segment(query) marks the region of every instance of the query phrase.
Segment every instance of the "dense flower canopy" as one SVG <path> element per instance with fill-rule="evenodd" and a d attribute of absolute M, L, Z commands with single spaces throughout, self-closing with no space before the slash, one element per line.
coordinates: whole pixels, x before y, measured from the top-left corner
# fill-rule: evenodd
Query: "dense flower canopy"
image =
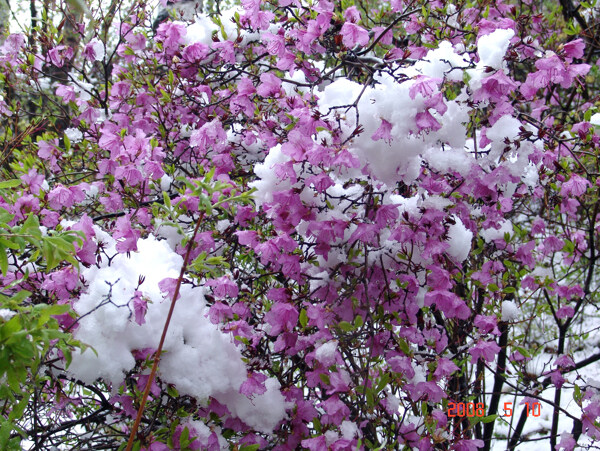
<path fill-rule="evenodd" d="M 407 1 L 245 0 L 236 5 L 218 1 L 174 11 L 153 28 L 154 12 L 143 2 L 88 5 L 73 0 L 32 20 L 32 28 L 5 36 L 0 51 L 1 114 L 0 255 L 1 449 L 121 449 L 190 449 L 354 450 L 359 449 L 527 449 L 543 440 L 556 450 L 591 446 L 600 436 L 600 382 L 596 379 L 598 354 L 597 274 L 598 194 L 598 12 L 594 5 L 527 1 Z"/>

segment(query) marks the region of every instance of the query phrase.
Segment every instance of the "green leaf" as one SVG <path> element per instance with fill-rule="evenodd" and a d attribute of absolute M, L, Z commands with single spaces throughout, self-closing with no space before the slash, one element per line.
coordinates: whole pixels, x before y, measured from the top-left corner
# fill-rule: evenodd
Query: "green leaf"
<path fill-rule="evenodd" d="M 368 387 L 367 386 L 366 392 L 367 406 L 369 407 L 373 407 L 375 404 L 375 397 L 372 389 Z"/>
<path fill-rule="evenodd" d="M 353 325 L 346 321 L 341 321 L 338 325 L 342 331 L 347 332 L 349 332 L 353 330 L 354 329 Z"/>
<path fill-rule="evenodd" d="M 581 390 L 579 386 L 575 384 L 574 387 L 574 391 L 573 398 L 578 404 L 581 402 L 582 396 Z"/>
<path fill-rule="evenodd" d="M 3 247 L 9 248 L 15 250 L 19 250 L 20 248 L 20 246 L 16 243 L 5 238 L 0 235 L 0 245 L 5 246 Z"/>
<path fill-rule="evenodd" d="M 0 189 L 3 189 L 16 187 L 21 185 L 22 181 L 19 179 L 10 179 L 12 180 L 8 180 L 0 182 Z"/>
<path fill-rule="evenodd" d="M 190 443 L 189 438 L 189 431 L 186 425 L 181 433 L 180 438 L 180 447 L 183 448 L 187 446 Z"/>
<path fill-rule="evenodd" d="M 303 328 L 306 327 L 306 326 L 308 322 L 308 318 L 307 313 L 305 309 L 302 309 L 299 316 L 299 322 L 300 324 Z"/>
<path fill-rule="evenodd" d="M 70 306 L 67 304 L 52 304 L 54 305 L 39 304 L 34 307 L 33 311 L 39 313 L 38 326 L 43 325 L 47 323 L 51 316 L 56 315 L 60 315 L 66 313 L 70 310 Z"/>
<path fill-rule="evenodd" d="M 2 272 L 3 276 L 7 276 L 8 266 L 8 259 L 7 255 L 6 248 L 0 244 L 0 269 Z"/>
<path fill-rule="evenodd" d="M 482 417 L 481 420 L 482 423 L 489 423 L 493 422 L 498 418 L 498 414 L 492 414 L 494 415 L 489 415 L 485 417 Z"/>
<path fill-rule="evenodd" d="M 239 447 L 239 451 L 256 451 L 259 449 L 260 445 L 258 444 L 254 444 L 252 445 L 245 445 L 240 448 Z"/>
<path fill-rule="evenodd" d="M 34 214 L 30 214 L 25 221 L 20 231 L 25 234 L 31 235 L 38 240 L 42 240 L 42 234 L 40 230 L 40 225 L 38 216 Z"/>
<path fill-rule="evenodd" d="M 354 327 L 358 329 L 359 328 L 364 324 L 364 321 L 362 317 L 363 316 L 357 315 L 354 320 Z"/>

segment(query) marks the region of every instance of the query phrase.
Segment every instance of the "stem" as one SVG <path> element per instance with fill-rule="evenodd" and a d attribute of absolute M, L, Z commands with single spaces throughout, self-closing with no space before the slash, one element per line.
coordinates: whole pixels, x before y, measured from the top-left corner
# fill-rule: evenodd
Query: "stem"
<path fill-rule="evenodd" d="M 188 244 L 183 264 L 180 273 L 167 317 L 163 329 L 161 338 L 157 349 L 155 353 L 155 357 L 149 378 L 145 387 L 141 401 L 134 424 L 130 433 L 129 439 L 125 451 L 131 451 L 138 430 L 149 393 L 157 371 L 162 350 L 170 322 L 179 293 L 184 274 L 188 265 L 190 256 L 194 241 L 205 213 L 203 211 L 197 221 L 194 231 Z"/>
<path fill-rule="evenodd" d="M 501 335 L 499 339 L 500 352 L 498 356 L 498 361 L 494 381 L 493 391 L 488 415 L 492 415 L 497 413 L 502 389 L 505 379 L 506 364 L 508 337 L 508 323 L 504 322 L 500 322 L 498 325 Z M 492 438 L 494 426 L 494 422 L 484 424 L 484 437 L 483 439 L 485 443 L 483 450 L 488 451 L 491 449 Z"/>

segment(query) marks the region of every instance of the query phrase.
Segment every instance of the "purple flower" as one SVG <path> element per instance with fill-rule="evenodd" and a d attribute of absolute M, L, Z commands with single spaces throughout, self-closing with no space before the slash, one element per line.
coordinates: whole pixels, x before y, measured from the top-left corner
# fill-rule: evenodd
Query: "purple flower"
<path fill-rule="evenodd" d="M 565 354 L 563 354 L 557 358 L 554 362 L 554 366 L 555 365 L 560 368 L 574 368 L 575 364 L 572 358 Z"/>
<path fill-rule="evenodd" d="M 582 39 L 578 38 L 565 44 L 563 48 L 564 55 L 568 57 L 575 58 L 582 58 L 584 55 L 585 43 Z"/>
<path fill-rule="evenodd" d="M 69 60 L 73 57 L 74 53 L 73 49 L 71 47 L 67 47 L 63 45 L 59 45 L 48 52 L 48 56 L 51 63 L 57 67 L 63 67 L 65 60 Z"/>
<path fill-rule="evenodd" d="M 451 449 L 457 451 L 477 451 L 477 449 L 481 448 L 485 445 L 483 440 L 475 439 L 464 439 L 457 442 Z"/>
<path fill-rule="evenodd" d="M 212 324 L 217 324 L 221 322 L 226 319 L 233 318 L 233 312 L 231 307 L 223 302 L 217 301 L 210 307 L 208 316 Z"/>
<path fill-rule="evenodd" d="M 567 432 L 563 432 L 561 435 L 561 439 L 559 443 L 555 446 L 555 450 L 557 451 L 562 450 L 569 451 L 573 451 L 577 443 L 571 434 Z"/>
<path fill-rule="evenodd" d="M 561 196 L 565 197 L 570 195 L 578 197 L 586 193 L 588 187 L 590 186 L 590 182 L 582 177 L 576 174 L 572 174 L 569 180 L 562 185 L 561 190 Z"/>
<path fill-rule="evenodd" d="M 386 141 L 390 142 L 392 139 L 391 133 L 393 126 L 391 123 L 382 118 L 380 127 L 375 131 L 371 137 L 375 141 L 383 139 Z"/>
<path fill-rule="evenodd" d="M 187 33 L 187 29 L 184 23 L 178 22 L 166 21 L 159 25 L 157 32 L 156 41 L 163 42 L 163 46 L 165 50 L 170 52 L 178 49 L 179 45 L 183 43 L 183 39 Z"/>
<path fill-rule="evenodd" d="M 265 317 L 265 321 L 272 326 L 269 335 L 274 336 L 279 335 L 282 331 L 291 330 L 296 326 L 299 315 L 298 310 L 293 305 L 282 302 L 276 302 L 266 314 Z"/>
<path fill-rule="evenodd" d="M 53 209 L 58 210 L 62 208 L 68 208 L 74 205 L 74 194 L 69 189 L 62 185 L 58 185 L 48 193 L 48 202 L 49 206 Z"/>
<path fill-rule="evenodd" d="M 325 410 L 326 414 L 322 418 L 322 424 L 328 424 L 339 425 L 346 418 L 350 415 L 350 411 L 346 405 L 339 399 L 338 395 L 333 395 L 325 401 L 320 404 L 320 407 Z"/>
<path fill-rule="evenodd" d="M 459 368 L 455 363 L 450 360 L 446 358 L 440 358 L 437 363 L 437 367 L 433 375 L 439 378 L 447 376 L 458 370 Z"/>
<path fill-rule="evenodd" d="M 136 290 L 134 293 L 134 297 L 132 298 L 134 315 L 135 315 L 135 322 L 139 325 L 143 325 L 145 322 L 145 315 L 148 309 L 147 300 L 143 298 L 142 292 Z"/>
<path fill-rule="evenodd" d="M 216 297 L 221 299 L 229 296 L 229 297 L 233 298 L 237 297 L 239 292 L 237 284 L 231 280 L 226 276 L 222 276 L 216 279 L 208 279 L 205 285 L 207 286 L 214 287 L 213 291 Z"/>
<path fill-rule="evenodd" d="M 350 7 L 345 9 L 344 14 L 344 18 L 348 21 L 354 23 L 358 22 L 361 18 L 360 13 L 356 7 L 357 6 L 352 6 Z"/>
<path fill-rule="evenodd" d="M 469 350 L 469 352 L 472 356 L 471 363 L 474 363 L 481 358 L 487 362 L 493 361 L 501 348 L 493 341 L 479 341 L 476 345 Z"/>
<path fill-rule="evenodd" d="M 271 73 L 263 73 L 260 77 L 261 82 L 256 90 L 259 95 L 266 97 L 274 96 L 280 93 L 281 85 L 282 81 L 278 77 Z"/>
<path fill-rule="evenodd" d="M 249 397 L 255 394 L 261 395 L 266 392 L 265 382 L 268 378 L 264 374 L 255 372 L 249 374 L 247 379 L 240 385 L 239 393 Z"/>
<path fill-rule="evenodd" d="M 438 92 L 439 86 L 443 81 L 439 78 L 435 78 L 423 75 L 418 75 L 413 83 L 409 89 L 409 95 L 411 99 L 415 99 L 416 95 L 419 94 L 424 98 L 430 98 L 434 93 Z"/>
<path fill-rule="evenodd" d="M 369 41 L 369 36 L 368 31 L 361 27 L 355 24 L 350 22 L 346 22 L 342 27 L 341 32 L 342 38 L 343 36 L 342 42 L 346 47 L 351 48 L 358 44 L 362 46 L 366 46 Z"/>
<path fill-rule="evenodd" d="M 113 238 L 117 239 L 116 250 L 120 253 L 124 253 L 133 251 L 137 251 L 137 241 L 141 234 L 140 230 L 133 230 L 130 215 L 126 215 L 117 219 L 115 229 L 113 233 Z"/>
<path fill-rule="evenodd" d="M 436 131 L 440 129 L 441 125 L 433 116 L 429 111 L 423 111 L 425 112 L 420 112 L 416 114 L 415 121 L 419 131 L 428 130 L 432 130 Z"/>
<path fill-rule="evenodd" d="M 435 290 L 425 294 L 425 305 L 428 306 L 435 304 L 437 308 L 445 314 L 447 318 L 457 318 L 465 320 L 470 316 L 471 311 L 464 301 L 451 292 L 443 290 Z"/>

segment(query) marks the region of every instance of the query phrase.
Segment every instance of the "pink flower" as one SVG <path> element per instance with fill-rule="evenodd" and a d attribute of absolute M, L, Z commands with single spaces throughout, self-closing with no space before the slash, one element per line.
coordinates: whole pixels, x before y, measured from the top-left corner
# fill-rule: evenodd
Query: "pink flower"
<path fill-rule="evenodd" d="M 99 198 L 99 202 L 106 207 L 107 212 L 115 212 L 120 210 L 123 208 L 122 197 L 116 193 L 110 192 L 107 196 Z"/>
<path fill-rule="evenodd" d="M 73 57 L 74 53 L 73 49 L 71 47 L 67 47 L 63 45 L 59 45 L 48 52 L 48 56 L 52 64 L 59 68 L 63 66 L 66 60 L 70 60 Z"/>
<path fill-rule="evenodd" d="M 572 358 L 565 354 L 563 354 L 557 358 L 554 362 L 554 366 L 555 365 L 560 368 L 574 368 L 575 364 Z"/>
<path fill-rule="evenodd" d="M 266 322 L 271 325 L 271 329 L 268 335 L 275 336 L 279 335 L 282 331 L 291 330 L 296 326 L 299 315 L 298 311 L 292 304 L 281 302 L 276 302 L 266 314 L 265 319 Z"/>
<path fill-rule="evenodd" d="M 389 30 L 380 38 L 381 34 L 387 29 L 384 27 L 376 26 L 378 27 L 373 27 L 372 30 L 374 33 L 374 39 L 379 39 L 379 41 L 378 42 L 384 45 L 391 45 L 393 42 L 393 34 L 391 30 Z"/>
<path fill-rule="evenodd" d="M 393 127 L 391 123 L 386 120 L 382 118 L 380 127 L 375 131 L 371 137 L 375 141 L 383 139 L 391 143 L 392 138 L 391 133 Z"/>
<path fill-rule="evenodd" d="M 515 258 L 523 264 L 527 266 L 531 269 L 533 269 L 535 265 L 535 259 L 533 253 L 535 246 L 535 242 L 533 240 L 521 246 L 520 246 L 516 254 L 515 253 Z"/>
<path fill-rule="evenodd" d="M 431 97 L 434 93 L 438 92 L 439 86 L 443 81 L 439 78 L 435 78 L 423 75 L 418 75 L 413 83 L 409 89 L 409 95 L 411 99 L 415 99 L 416 95 L 419 94 L 424 98 Z"/>
<path fill-rule="evenodd" d="M 233 42 L 229 41 L 225 41 L 223 42 L 216 42 L 212 44 L 212 48 L 219 51 L 219 55 L 222 60 L 227 63 L 231 64 L 235 64 L 235 50 Z"/>
<path fill-rule="evenodd" d="M 320 174 L 307 177 L 305 181 L 307 186 L 314 186 L 315 190 L 321 193 L 325 191 L 329 187 L 334 185 L 333 181 L 329 175 L 325 173 L 320 173 Z"/>
<path fill-rule="evenodd" d="M 388 363 L 390 367 L 395 373 L 399 373 L 403 375 L 408 380 L 412 379 L 415 375 L 415 372 L 411 362 L 411 358 L 401 355 L 397 355 L 388 359 Z"/>
<path fill-rule="evenodd" d="M 222 276 L 216 279 L 208 279 L 205 285 L 210 287 L 214 287 L 213 291 L 216 297 L 221 299 L 227 297 L 236 298 L 239 292 L 237 284 L 231 280 L 226 276 Z"/>
<path fill-rule="evenodd" d="M 333 395 L 325 401 L 320 404 L 320 407 L 325 410 L 326 414 L 322 418 L 322 424 L 328 424 L 339 425 L 346 418 L 350 415 L 350 411 L 346 405 L 339 399 L 338 395 Z"/>
<path fill-rule="evenodd" d="M 111 96 L 124 98 L 128 96 L 131 91 L 131 86 L 129 82 L 125 81 L 120 81 L 113 84 L 111 90 Z"/>
<path fill-rule="evenodd" d="M 574 308 L 570 306 L 561 306 L 556 312 L 556 317 L 560 319 L 569 318 L 573 317 L 573 316 L 575 312 Z"/>
<path fill-rule="evenodd" d="M 563 432 L 561 435 L 561 439 L 559 443 L 555 446 L 555 450 L 557 451 L 562 450 L 568 451 L 572 451 L 574 450 L 577 443 L 571 434 L 567 432 Z"/>
<path fill-rule="evenodd" d="M 501 348 L 493 341 L 485 341 L 481 340 L 473 347 L 469 351 L 472 357 L 471 363 L 475 363 L 477 361 L 482 358 L 487 362 L 490 362 L 494 360 L 496 355 L 499 353 Z"/>
<path fill-rule="evenodd" d="M 14 55 L 18 54 L 25 45 L 26 41 L 25 35 L 21 33 L 15 33 L 9 35 L 4 42 L 0 50 L 2 54 L 9 55 Z"/>
<path fill-rule="evenodd" d="M 431 402 L 436 403 L 440 402 L 443 398 L 447 398 L 447 394 L 438 386 L 436 382 L 432 381 L 426 382 L 419 382 L 415 384 L 408 384 L 405 386 L 410 395 L 411 399 L 415 401 L 420 400 L 426 400 Z"/>
<path fill-rule="evenodd" d="M 285 40 L 284 36 L 280 35 L 275 35 L 271 33 L 263 33 L 262 36 L 263 39 L 266 40 L 266 49 L 268 53 L 272 55 L 281 57 L 286 53 Z"/>
<path fill-rule="evenodd" d="M 362 46 L 366 46 L 369 41 L 369 36 L 368 31 L 363 28 L 355 24 L 350 22 L 346 22 L 342 27 L 341 32 L 342 37 L 343 37 L 342 41 L 345 46 L 349 48 L 353 47 L 357 44 Z"/>
<path fill-rule="evenodd" d="M 227 141 L 227 136 L 219 119 L 216 119 L 204 124 L 201 128 L 193 132 L 190 138 L 190 147 L 199 147 L 204 150 L 220 141 Z"/>
<path fill-rule="evenodd" d="M 347 8 L 346 8 L 344 12 L 344 18 L 348 21 L 354 23 L 358 22 L 361 18 L 360 13 L 356 7 L 357 6 L 351 6 Z"/>
<path fill-rule="evenodd" d="M 451 449 L 457 451 L 476 451 L 480 448 L 484 447 L 485 444 L 483 440 L 475 439 L 464 439 L 457 442 Z"/>
<path fill-rule="evenodd" d="M 42 185 L 45 179 L 44 175 L 37 173 L 36 169 L 31 168 L 27 174 L 23 174 L 20 178 L 28 187 L 30 192 L 35 195 L 39 194 Z"/>
<path fill-rule="evenodd" d="M 209 312 L 209 316 L 208 314 L 210 320 L 212 324 L 217 324 L 225 320 L 233 317 L 233 312 L 230 306 L 222 302 L 217 301 L 210 307 Z"/>
<path fill-rule="evenodd" d="M 134 293 L 134 297 L 132 298 L 134 315 L 135 315 L 135 322 L 139 325 L 143 325 L 145 322 L 145 315 L 148 309 L 147 300 L 143 298 L 142 292 L 136 290 Z"/>
<path fill-rule="evenodd" d="M 578 197 L 586 193 L 588 187 L 590 186 L 590 182 L 582 177 L 576 174 L 572 174 L 569 180 L 562 185 L 561 190 L 561 196 L 565 197 L 570 195 Z"/>
<path fill-rule="evenodd" d="M 131 222 L 130 215 L 126 215 L 117 219 L 115 230 L 113 233 L 113 238 L 117 241 L 116 250 L 120 253 L 124 253 L 133 251 L 137 251 L 137 241 L 141 234 L 140 230 L 133 230 Z"/>
<path fill-rule="evenodd" d="M 178 49 L 179 45 L 183 43 L 183 39 L 187 33 L 187 29 L 184 23 L 178 22 L 167 21 L 160 24 L 157 31 L 156 40 L 163 43 L 163 47 L 168 53 Z"/>
<path fill-rule="evenodd" d="M 580 38 L 579 38 L 565 44 L 563 48 L 564 55 L 568 57 L 581 59 L 584 55 L 585 46 L 585 42 Z"/>
<path fill-rule="evenodd" d="M 48 193 L 48 202 L 49 206 L 53 209 L 58 210 L 62 208 L 68 208 L 74 205 L 74 195 L 69 189 L 62 185 L 59 185 Z"/>
<path fill-rule="evenodd" d="M 135 186 L 141 183 L 143 179 L 141 172 L 133 165 L 128 165 L 126 166 L 121 166 L 117 167 L 114 175 L 117 180 L 122 180 L 126 181 L 129 186 Z"/>
<path fill-rule="evenodd" d="M 425 305 L 428 306 L 435 304 L 438 309 L 445 314 L 447 318 L 457 318 L 465 320 L 465 319 L 469 318 L 471 311 L 464 301 L 453 293 L 448 291 L 434 290 L 425 294 Z"/>
<path fill-rule="evenodd" d="M 425 111 L 417 113 L 415 118 L 415 122 L 418 128 L 418 131 L 429 130 L 437 131 L 441 128 L 441 124 L 435 119 L 429 111 Z"/>
<path fill-rule="evenodd" d="M 79 221 L 71 227 L 71 230 L 76 230 L 83 231 L 88 238 L 89 239 L 84 240 L 82 245 L 80 246 L 76 244 L 77 256 L 82 262 L 90 265 L 96 263 L 96 252 L 98 247 L 95 241 L 91 239 L 95 234 L 93 227 L 93 220 L 86 214 L 84 214 Z"/>
<path fill-rule="evenodd" d="M 242 383 L 238 392 L 248 397 L 250 397 L 255 394 L 261 395 L 266 392 L 265 382 L 268 378 L 264 374 L 255 372 L 249 374 L 247 379 Z"/>
<path fill-rule="evenodd" d="M 326 439 L 324 435 L 321 435 L 316 437 L 302 440 L 301 443 L 302 446 L 310 451 L 327 451 L 328 449 L 327 443 Z"/>
<path fill-rule="evenodd" d="M 167 293 L 168 298 L 172 300 L 174 296 L 177 283 L 177 279 L 173 278 L 167 278 L 160 280 L 158 284 L 159 290 L 163 293 Z M 181 295 L 180 293 L 178 298 L 178 300 Z"/>
<path fill-rule="evenodd" d="M 56 90 L 56 95 L 60 96 L 63 100 L 65 102 L 75 102 L 76 100 L 76 96 L 74 88 L 70 86 L 66 86 L 61 84 L 58 84 L 58 86 Z"/>
<path fill-rule="evenodd" d="M 450 375 L 460 369 L 455 363 L 450 360 L 446 358 L 439 358 L 436 369 L 433 375 L 439 378 L 444 377 Z"/>
<path fill-rule="evenodd" d="M 187 46 L 183 50 L 182 55 L 184 60 L 191 63 L 195 63 L 204 60 L 208 55 L 211 49 L 205 44 L 197 42 Z"/>
<path fill-rule="evenodd" d="M 375 220 L 378 227 L 384 227 L 388 225 L 392 224 L 397 220 L 399 216 L 399 212 L 397 206 L 387 204 L 389 205 L 381 205 L 377 211 Z"/>
<path fill-rule="evenodd" d="M 244 96 L 248 96 L 255 93 L 257 91 L 256 90 L 252 82 L 248 77 L 244 76 L 239 81 L 236 88 L 239 95 Z"/>
<path fill-rule="evenodd" d="M 497 318 L 494 316 L 486 316 L 478 314 L 475 318 L 474 322 L 474 326 L 478 328 L 481 334 L 485 334 L 492 333 L 499 335 L 500 333 L 497 327 Z"/>
<path fill-rule="evenodd" d="M 238 242 L 242 245 L 248 246 L 254 248 L 258 242 L 258 232 L 251 230 L 245 230 L 243 231 L 238 231 L 233 233 L 238 237 Z"/>
<path fill-rule="evenodd" d="M 261 83 L 256 90 L 258 94 L 264 97 L 274 96 L 280 93 L 281 85 L 281 81 L 278 77 L 271 73 L 267 72 L 262 74 L 260 78 Z"/>
<path fill-rule="evenodd" d="M 559 238 L 555 236 L 550 236 L 546 238 L 545 238 L 543 242 L 543 245 L 545 253 L 546 254 L 562 250 L 564 246 L 564 241 Z"/>
<path fill-rule="evenodd" d="M 364 243 L 373 245 L 377 245 L 377 239 L 379 228 L 376 224 L 360 223 L 350 237 L 348 241 L 351 244 L 358 240 Z"/>
<path fill-rule="evenodd" d="M 97 38 L 93 38 L 85 47 L 83 53 L 86 58 L 91 61 L 99 61 L 103 60 L 105 55 L 105 51 L 104 44 Z"/>
<path fill-rule="evenodd" d="M 499 70 L 492 75 L 484 79 L 481 84 L 481 88 L 475 93 L 474 98 L 475 101 L 486 100 L 488 99 L 497 102 L 502 101 L 507 94 L 517 89 L 518 85 L 510 78 L 505 75 L 503 71 Z"/>

